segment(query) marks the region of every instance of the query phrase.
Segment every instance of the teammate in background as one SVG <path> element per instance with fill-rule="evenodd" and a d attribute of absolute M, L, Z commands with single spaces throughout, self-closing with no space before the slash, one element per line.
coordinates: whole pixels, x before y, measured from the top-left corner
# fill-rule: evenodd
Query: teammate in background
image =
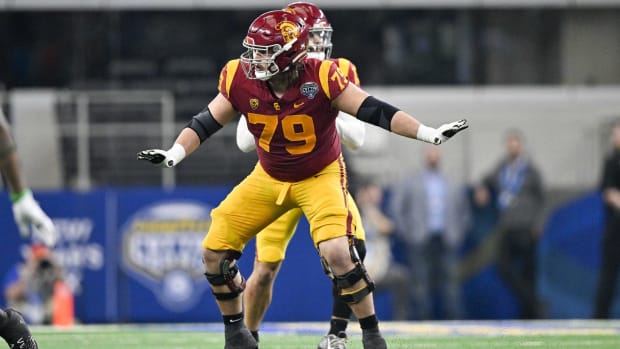
<path fill-rule="evenodd" d="M 467 127 L 467 122 L 463 120 L 443 125 L 436 129 L 423 125 L 410 115 L 387 103 L 379 101 L 350 82 L 331 60 L 305 59 L 309 28 L 300 16 L 283 10 L 265 12 L 253 21 L 243 42 L 247 50 L 237 59 L 229 61 L 222 70 L 219 82 L 219 94 L 182 130 L 170 150 L 150 149 L 138 152 L 138 158 L 165 167 L 175 166 L 184 158 L 198 149 L 201 144 L 240 113 L 248 116 L 248 127 L 256 139 L 259 162 L 254 169 L 212 212 L 212 223 L 203 241 L 205 273 L 225 323 L 225 349 L 255 349 L 259 346 L 243 321 L 243 304 L 240 295 L 246 287 L 236 262 L 246 243 L 277 218 L 291 209 L 301 208 L 309 223 L 311 235 L 326 272 L 338 285 L 340 297 L 350 305 L 362 328 L 362 342 L 365 349 L 385 349 L 387 345 L 379 329 L 372 296 L 373 285 L 355 248 L 353 219 L 348 200 L 347 177 L 335 120 L 339 110 L 403 136 L 437 144 L 444 142 Z"/>
<path fill-rule="evenodd" d="M 15 146 L 9 131 L 9 125 L 2 111 L 0 111 L 0 171 L 9 191 L 15 221 L 23 237 L 27 237 L 32 229 L 33 236 L 50 247 L 56 242 L 56 232 L 52 221 L 42 210 L 25 184 L 25 180 L 21 173 L 17 154 L 15 150 Z M 8 344 L 10 348 L 29 349 L 34 349 L 38 348 L 37 344 L 20 313 L 12 309 L 0 309 L 0 335 Z"/>
<path fill-rule="evenodd" d="M 260 325 L 271 302 L 274 282 L 285 256 L 287 247 L 295 231 L 302 212 L 300 207 L 287 212 L 259 233 L 256 239 L 256 256 L 253 270 L 247 281 L 247 286 L 244 293 L 245 315 L 245 323 L 258 342 L 259 338 L 258 332 Z M 330 59 L 332 48 L 331 38 L 333 30 L 322 10 L 314 4 L 306 2 L 296 2 L 288 5 L 285 10 L 291 10 L 302 18 L 310 28 L 308 42 L 308 57 L 322 60 L 329 59 L 337 64 L 349 81 L 359 86 L 359 78 L 354 64 L 345 58 Z M 350 308 L 338 295 L 338 289 L 334 283 L 333 292 L 333 305 L 329 331 L 320 341 L 318 348 L 323 348 L 346 349 L 346 329 L 352 313 Z M 340 113 L 336 119 L 337 131 L 342 143 L 355 151 L 364 143 L 365 124 L 349 114 Z M 356 228 L 355 245 L 361 260 L 364 261 L 366 252 L 364 230 L 361 223 L 359 211 L 351 195 L 346 196 L 350 203 Z M 248 129 L 245 116 L 241 116 L 237 126 L 236 138 L 238 147 L 246 153 L 256 149 L 254 137 Z"/>

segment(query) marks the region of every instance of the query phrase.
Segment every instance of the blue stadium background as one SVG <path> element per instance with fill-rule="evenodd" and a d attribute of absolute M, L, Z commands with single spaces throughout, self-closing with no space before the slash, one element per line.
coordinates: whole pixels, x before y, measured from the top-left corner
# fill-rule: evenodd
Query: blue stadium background
<path fill-rule="evenodd" d="M 162 292 L 167 275 L 176 275 L 174 265 L 161 265 L 167 274 L 154 277 L 145 277 L 123 261 L 126 228 L 136 214 L 158 203 L 192 202 L 207 209 L 213 207 L 224 198 L 230 187 L 187 187 L 169 191 L 153 188 L 116 189 L 110 188 L 86 192 L 58 191 L 37 193 L 37 197 L 53 219 L 59 223 L 63 239 L 55 251 L 63 258 L 69 274 L 79 281 L 79 291 L 75 298 L 76 317 L 84 323 L 116 322 L 219 321 L 219 315 L 205 281 L 200 275 L 189 278 L 194 300 L 184 306 L 175 306 L 175 299 L 167 303 Z M 538 257 L 539 265 L 538 292 L 546 306 L 549 318 L 590 318 L 599 261 L 599 247 L 604 213 L 598 193 L 588 193 L 558 208 L 550 214 L 539 246 Z M 291 243 L 287 257 L 275 287 L 273 303 L 266 316 L 266 321 L 320 321 L 328 318 L 330 311 L 330 282 L 323 273 L 315 250 L 309 237 L 307 224 L 303 219 Z M 497 276 L 492 265 L 463 283 L 468 319 L 506 319 L 518 317 L 518 310 L 512 294 Z M 20 239 L 13 223 L 5 225 L 0 256 L 0 273 L 4 274 L 15 261 L 20 260 L 22 250 L 10 246 L 27 246 Z M 470 249 L 482 240 L 494 220 L 494 211 L 484 210 L 474 212 L 475 224 L 464 249 Z M 378 293 L 377 298 L 378 315 L 384 319 L 389 319 L 391 297 L 387 294 Z M 249 243 L 240 262 L 242 270 L 247 277 L 252 269 L 254 245 Z M 12 222 L 11 210 L 7 199 L 0 202 L 0 222 Z M 161 243 L 161 249 L 177 249 L 174 253 L 193 253 Z M 396 243 L 393 248 L 397 258 L 402 258 Z M 80 233 L 79 226 L 86 226 L 89 231 Z M 99 262 L 93 257 L 99 253 L 103 259 Z M 613 314 L 618 315 L 616 303 Z"/>

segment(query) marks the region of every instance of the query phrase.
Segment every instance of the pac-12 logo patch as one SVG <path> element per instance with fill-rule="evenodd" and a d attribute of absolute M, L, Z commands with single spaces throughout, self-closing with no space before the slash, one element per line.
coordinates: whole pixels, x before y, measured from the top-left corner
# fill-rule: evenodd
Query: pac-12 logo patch
<path fill-rule="evenodd" d="M 305 82 L 300 88 L 300 90 L 301 94 L 309 98 L 309 99 L 313 99 L 318 92 L 318 87 L 317 83 L 313 82 Z"/>
<path fill-rule="evenodd" d="M 249 100 L 250 107 L 252 110 L 256 110 L 258 108 L 259 104 L 259 100 L 256 98 L 252 98 L 250 99 Z"/>

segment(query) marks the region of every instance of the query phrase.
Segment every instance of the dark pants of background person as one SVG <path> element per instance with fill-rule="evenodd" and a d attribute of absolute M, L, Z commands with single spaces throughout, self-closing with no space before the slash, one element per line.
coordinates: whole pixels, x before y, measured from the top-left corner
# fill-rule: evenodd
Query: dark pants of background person
<path fill-rule="evenodd" d="M 599 275 L 595 304 L 594 314 L 594 318 L 609 319 L 614 296 L 620 263 L 620 220 L 616 220 L 611 222 L 607 223 L 603 237 L 602 242 L 601 267 Z"/>
<path fill-rule="evenodd" d="M 499 237 L 497 260 L 497 267 L 499 275 L 512 291 L 517 299 L 520 307 L 520 317 L 523 319 L 533 319 L 541 317 L 541 311 L 536 292 L 536 241 L 533 236 L 530 228 L 505 228 L 498 231 Z"/>
<path fill-rule="evenodd" d="M 427 242 L 418 244 L 409 244 L 408 249 L 408 258 L 413 285 L 411 289 L 414 306 L 414 320 L 424 320 L 433 318 L 433 292 L 438 290 L 444 315 L 439 318 L 452 319 L 461 319 L 463 315 L 460 285 L 458 277 L 458 251 L 445 243 L 441 233 L 431 235 Z"/>

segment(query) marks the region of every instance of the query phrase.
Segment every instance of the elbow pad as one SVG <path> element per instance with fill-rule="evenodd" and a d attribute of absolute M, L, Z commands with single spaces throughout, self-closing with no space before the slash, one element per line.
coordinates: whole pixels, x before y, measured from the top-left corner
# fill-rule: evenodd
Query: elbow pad
<path fill-rule="evenodd" d="M 399 109 L 389 104 L 377 99 L 372 96 L 368 96 L 361 105 L 357 113 L 356 117 L 365 122 L 370 123 L 385 129 L 391 132 L 391 121 L 395 113 L 399 111 Z"/>
<path fill-rule="evenodd" d="M 247 122 L 245 116 L 242 115 L 239 120 L 237 125 L 236 136 L 236 143 L 239 149 L 245 153 L 253 151 L 255 148 L 255 144 L 254 137 L 249 131 L 247 127 Z"/>
<path fill-rule="evenodd" d="M 365 138 L 366 128 L 365 123 L 352 116 L 345 113 L 341 112 L 336 119 L 336 127 L 341 141 L 344 145 L 353 150 L 357 150 L 363 145 Z"/>
<path fill-rule="evenodd" d="M 205 141 L 209 137 L 222 128 L 222 125 L 217 122 L 207 107 L 201 112 L 193 117 L 191 121 L 188 123 L 187 127 L 195 131 L 199 137 L 201 143 Z"/>

